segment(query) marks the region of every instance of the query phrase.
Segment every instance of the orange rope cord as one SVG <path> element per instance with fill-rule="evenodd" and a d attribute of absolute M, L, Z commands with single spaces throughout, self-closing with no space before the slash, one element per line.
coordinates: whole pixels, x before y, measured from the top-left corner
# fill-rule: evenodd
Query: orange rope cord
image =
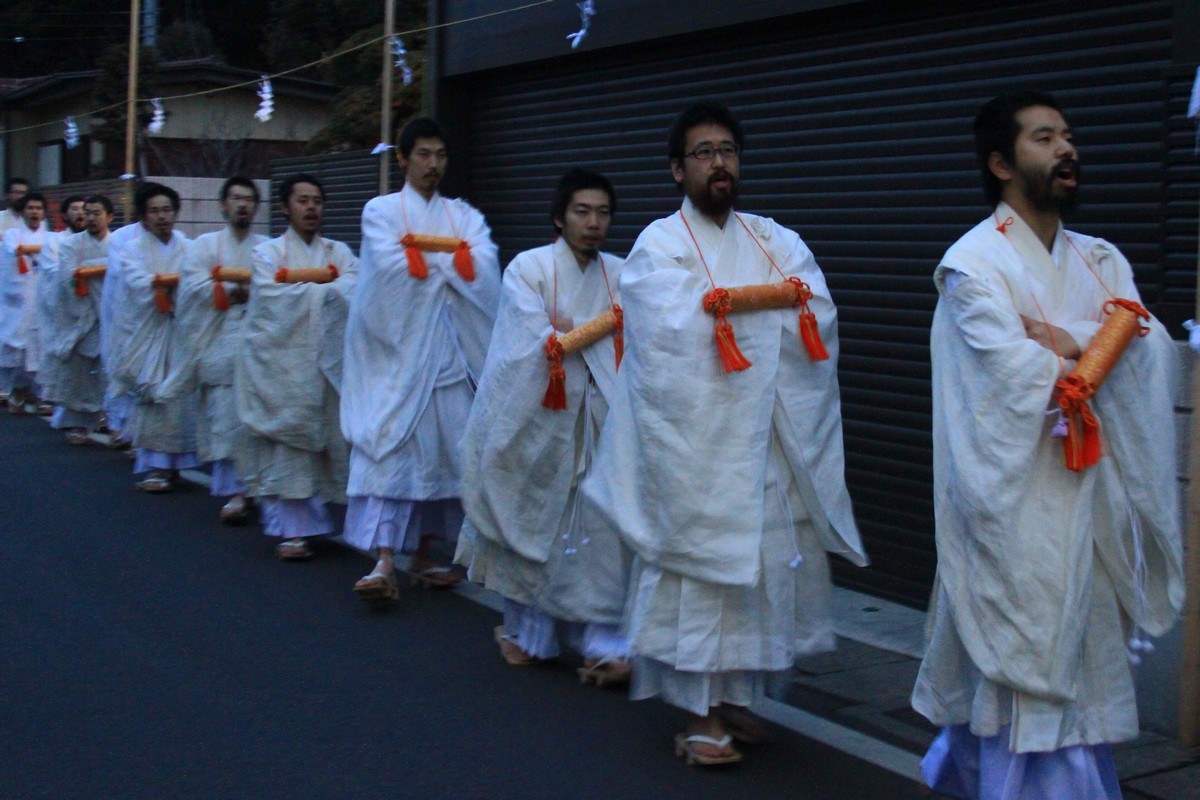
<path fill-rule="evenodd" d="M 73 272 L 72 283 L 74 294 L 78 297 L 85 297 L 89 295 L 88 279 L 97 278 L 103 279 L 106 274 L 106 265 L 97 265 L 93 266 L 76 268 Z"/>

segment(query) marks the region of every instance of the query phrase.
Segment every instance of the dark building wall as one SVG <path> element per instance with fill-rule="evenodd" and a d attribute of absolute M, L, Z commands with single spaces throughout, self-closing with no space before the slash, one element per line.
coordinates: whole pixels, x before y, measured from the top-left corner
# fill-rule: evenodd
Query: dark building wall
<path fill-rule="evenodd" d="M 1195 65 L 1196 4 L 1172 0 L 1102 0 L 1082 5 L 1068 2 L 786 3 L 692 4 L 678 21 L 673 3 L 601 1 L 584 47 L 571 52 L 562 37 L 579 27 L 573 3 L 446 28 L 433 66 L 437 114 L 450 129 L 452 156 L 447 192 L 466 196 L 486 214 L 504 258 L 549 240 L 548 206 L 555 179 L 569 166 L 584 165 L 606 172 L 617 186 L 621 209 L 612 232 L 611 249 L 624 254 L 645 224 L 678 208 L 679 198 L 666 170 L 665 131 L 676 112 L 689 100 L 708 96 L 726 102 L 743 118 L 748 138 L 739 208 L 769 215 L 800 232 L 817 256 L 839 307 L 842 354 L 840 367 L 849 485 L 874 566 L 866 571 L 835 563 L 838 582 L 918 606 L 926 601 L 934 570 L 928 333 L 936 296 L 929 276 L 947 246 L 987 214 L 971 152 L 970 122 L 982 101 L 1009 88 L 1032 86 L 1057 93 L 1076 132 L 1085 169 L 1085 203 L 1070 226 L 1114 241 L 1132 261 L 1144 300 L 1172 329 L 1191 313 L 1195 283 L 1197 169 L 1192 150 L 1196 127 L 1183 119 Z M 458 21 L 503 3 L 432 2 L 434 22 Z M 345 207 L 352 216 L 375 190 L 363 187 Z M 350 162 L 329 168 L 333 179 Z M 356 230 L 334 237 L 357 241 Z"/>

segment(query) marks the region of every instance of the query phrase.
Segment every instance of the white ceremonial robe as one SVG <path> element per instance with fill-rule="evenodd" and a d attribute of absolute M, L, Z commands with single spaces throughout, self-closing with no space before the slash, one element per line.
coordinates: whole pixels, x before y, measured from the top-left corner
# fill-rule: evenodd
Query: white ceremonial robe
<path fill-rule="evenodd" d="M 76 292 L 75 270 L 86 267 L 107 266 L 109 234 L 99 239 L 86 231 L 64 237 L 58 248 L 57 263 L 47 303 L 50 312 L 45 360 L 50 365 L 55 401 L 69 411 L 84 414 L 97 414 L 103 409 L 106 381 L 100 358 L 100 313 L 106 278 L 86 278 L 87 294 L 81 297 Z M 62 427 L 77 427 L 66 423 Z"/>
<path fill-rule="evenodd" d="M 1175 467 L 1173 399 L 1178 377 L 1173 342 L 1156 319 L 1145 338 L 1135 338 L 1089 404 L 1100 423 L 1104 455 L 1099 464 L 1076 474 L 1065 467 L 1062 441 L 1049 436 L 1055 418 L 1054 383 L 1073 366 L 1026 337 L 1020 315 L 1061 327 L 1085 350 L 1101 323 L 1109 295 L 1138 300 L 1130 265 L 1114 246 L 1102 240 L 1060 229 L 1050 253 L 1014 211 L 1004 204 L 950 248 L 934 275 L 941 295 L 931 333 L 934 392 L 934 486 L 939 566 L 931 623 L 932 637 L 913 695 L 913 706 L 937 725 L 968 725 L 975 736 L 991 738 L 1010 726 L 1007 745 L 1017 754 L 1131 739 L 1138 735 L 1136 704 L 1125 644 L 1129 622 L 1157 636 L 1174 623 L 1184 597 Z M 950 270 L 960 275 L 952 290 L 946 286 Z M 1011 219 L 1004 233 L 998 221 Z"/>
<path fill-rule="evenodd" d="M 399 192 L 371 200 L 363 210 L 363 288 L 352 305 L 346 339 L 346 375 L 342 398 L 342 427 L 351 449 L 348 493 L 351 497 L 345 534 L 348 541 L 361 548 L 392 547 L 412 552 L 422 536 L 436 536 L 453 545 L 461 527 L 461 438 L 484 362 L 499 300 L 500 278 L 497 250 L 483 216 L 463 200 L 452 200 L 435 193 L 429 203 L 407 185 Z M 408 233 L 459 238 L 469 244 L 474 265 L 474 281 L 465 281 L 454 268 L 452 253 L 423 253 L 429 275 L 422 280 L 411 276 L 402 238 Z"/>
<path fill-rule="evenodd" d="M 48 355 L 57 335 L 55 307 L 58 301 L 58 276 L 60 249 L 63 242 L 73 234 L 68 229 L 49 233 L 39 261 L 40 272 L 35 300 L 35 313 L 38 325 L 37 333 L 39 358 L 38 378 L 40 399 L 54 402 L 58 401 L 59 362 Z"/>
<path fill-rule="evenodd" d="M 719 702 L 748 704 L 762 685 L 762 673 L 788 669 L 796 655 L 834 646 L 828 607 L 830 589 L 826 551 L 839 553 L 858 565 L 866 563 L 846 488 L 836 367 L 838 348 L 835 308 L 811 252 L 795 233 L 762 216 L 741 215 L 754 237 L 731 215 L 722 230 L 684 201 L 683 210 L 718 288 L 783 281 L 755 241 L 755 237 L 785 275 L 801 277 L 815 293 L 810 305 L 831 358 L 813 362 L 799 341 L 797 309 L 774 309 L 729 315 L 741 351 L 754 365 L 741 372 L 725 374 L 714 340 L 714 318 L 702 310 L 703 297 L 712 289 L 704 264 L 679 214 L 654 222 L 640 235 L 624 267 L 619 288 L 625 313 L 625 354 L 596 461 L 581 491 L 638 555 L 630 590 L 628 627 L 632 646 L 649 668 L 636 670 L 634 697 L 661 693 L 668 701 L 702 715 Z"/>
<path fill-rule="evenodd" d="M 589 469 L 617 377 L 614 341 L 611 335 L 578 352 L 564 356 L 567 410 L 543 408 L 549 373 L 545 350 L 554 317 L 571 319 L 576 327 L 606 312 L 619 297 L 618 282 L 624 259 L 606 253 L 583 269 L 563 239 L 554 244 L 521 253 L 505 268 L 499 317 L 464 439 L 463 503 L 467 514 L 458 560 L 469 566 L 469 577 L 506 597 L 562 620 L 617 625 L 621 620 L 628 580 L 629 554 L 617 537 L 589 529 L 590 515 L 578 510 L 577 485 Z"/>
<path fill-rule="evenodd" d="M 11 228 L 0 237 L 0 367 L 23 371 L 34 377 L 39 370 L 41 359 L 41 320 L 38 313 L 37 296 L 42 262 L 49 257 L 48 242 L 51 234 L 43 228 L 33 231 L 23 224 L 18 227 Z M 23 255 L 28 271 L 24 274 L 20 273 L 17 249 L 22 246 L 35 246 L 43 248 L 41 253 Z"/>
<path fill-rule="evenodd" d="M 155 400 L 174 362 L 183 359 L 190 344 L 179 334 L 174 313 L 158 311 L 152 283 L 157 275 L 180 273 L 188 240 L 180 231 L 173 231 L 171 239 L 166 245 L 140 223 L 137 231 L 110 240 L 109 257 L 110 263 L 102 307 L 109 305 L 111 312 L 110 350 L 107 365 L 110 397 L 132 392 L 137 399 L 131 419 L 127 423 L 133 445 L 141 450 L 167 454 L 189 454 L 195 452 L 195 407 L 194 396 L 165 401 Z M 168 296 L 174 298 L 178 292 L 168 290 Z"/>
<path fill-rule="evenodd" d="M 326 502 L 345 502 L 348 447 L 341 434 L 338 416 L 344 334 L 348 303 L 357 279 L 357 259 L 345 244 L 316 236 L 308 245 L 290 227 L 283 235 L 256 246 L 253 256 L 253 280 L 235 368 L 235 393 L 239 420 L 248 428 L 243 450 L 237 458 L 249 494 L 295 500 L 318 498 Z M 332 266 L 338 270 L 338 279 L 329 283 L 276 283 L 275 276 L 279 268 L 302 269 Z"/>
<path fill-rule="evenodd" d="M 162 399 L 182 397 L 198 391 L 197 452 L 200 461 L 216 462 L 234 458 L 244 431 L 238 417 L 234 388 L 235 366 L 243 335 L 243 326 L 248 303 L 230 304 L 226 310 L 217 309 L 214 300 L 213 267 L 252 269 L 254 248 L 268 240 L 265 236 L 250 233 L 239 243 L 229 227 L 222 230 L 202 235 L 191 241 L 183 262 L 181 280 L 176 299 L 176 317 L 180 335 L 191 344 L 183 358 L 174 364 L 158 395 Z M 224 283 L 228 298 L 237 284 Z"/>

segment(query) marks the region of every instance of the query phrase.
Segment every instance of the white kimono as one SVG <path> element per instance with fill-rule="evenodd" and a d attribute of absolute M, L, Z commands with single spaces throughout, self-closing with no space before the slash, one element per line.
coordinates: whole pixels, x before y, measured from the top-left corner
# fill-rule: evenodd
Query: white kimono
<path fill-rule="evenodd" d="M 106 278 L 85 278 L 87 294 L 81 297 L 77 294 L 75 272 L 78 268 L 104 266 L 107 270 L 109 235 L 99 239 L 85 231 L 64 238 L 58 248 L 57 263 L 47 302 L 50 312 L 45 360 L 53 376 L 54 400 L 69 411 L 94 414 L 102 410 L 106 385 L 106 379 L 100 361 L 100 313 Z"/>
<path fill-rule="evenodd" d="M 618 281 L 624 259 L 606 253 L 583 269 L 563 239 L 554 244 L 521 253 L 506 267 L 498 321 L 464 439 L 463 503 L 467 514 L 458 560 L 469 566 L 469 577 L 512 600 L 538 609 L 557 619 L 581 622 L 619 624 L 626 594 L 629 556 L 617 537 L 590 530 L 591 515 L 581 512 L 577 502 L 578 484 L 589 469 L 618 374 L 612 335 L 564 358 L 567 410 L 550 410 L 543 407 L 549 373 L 545 347 L 554 316 L 571 319 L 576 327 L 606 312 L 619 297 Z"/>
<path fill-rule="evenodd" d="M 63 242 L 73 234 L 68 229 L 49 233 L 39 260 L 39 275 L 35 300 L 35 313 L 38 325 L 37 336 L 37 348 L 39 355 L 38 382 L 40 386 L 40 400 L 57 402 L 60 362 L 48 355 L 58 335 L 56 306 L 58 301 L 58 276 L 60 249 Z"/>
<path fill-rule="evenodd" d="M 14 369 L 36 374 L 40 368 L 41 354 L 41 324 L 37 305 L 38 283 L 43 260 L 49 257 L 48 244 L 50 235 L 43 226 L 34 232 L 23 223 L 6 231 L 0 239 L 0 367 Z M 22 257 L 28 271 L 21 274 L 18 247 L 31 246 L 42 248 L 42 253 L 27 253 Z"/>
<path fill-rule="evenodd" d="M 622 271 L 620 292 L 625 313 L 625 355 L 594 468 L 582 485 L 583 493 L 637 554 L 629 604 L 629 633 L 634 650 L 645 659 L 635 674 L 634 697 L 662 694 L 667 701 L 702 715 L 719 702 L 747 705 L 763 687 L 763 673 L 788 669 L 796 655 L 834 646 L 827 605 L 830 591 L 826 551 L 840 553 L 857 565 L 866 563 L 845 483 L 837 372 L 836 311 L 812 254 L 795 233 L 764 217 L 741 215 L 752 236 L 733 214 L 720 229 L 685 200 L 682 209 L 701 249 L 699 253 L 679 213 L 651 224 L 639 237 Z M 815 293 L 810 305 L 831 358 L 814 362 L 800 344 L 797 309 L 772 309 L 729 315 L 739 347 L 753 365 L 744 371 L 725 374 L 714 339 L 714 317 L 702 310 L 703 298 L 712 288 L 704 263 L 717 287 L 778 283 L 784 279 L 763 253 L 764 247 L 784 275 L 801 277 Z"/>
<path fill-rule="evenodd" d="M 473 387 L 482 372 L 499 301 L 500 275 L 497 252 L 484 217 L 464 200 L 442 198 L 438 193 L 428 203 L 408 185 L 400 192 L 372 199 L 363 210 L 362 287 L 352 302 L 345 344 L 345 380 L 342 392 L 341 425 L 352 449 L 349 495 L 423 501 L 459 497 L 462 471 L 460 439 L 470 407 Z M 457 273 L 450 253 L 424 252 L 428 278 L 412 278 L 401 238 L 410 233 L 460 238 L 469 244 L 476 278 L 468 283 Z"/>
<path fill-rule="evenodd" d="M 182 397 L 198 390 L 197 451 L 200 461 L 216 462 L 234 458 L 242 435 L 233 388 L 237 353 L 241 346 L 244 320 L 248 307 L 246 303 L 230 304 L 224 311 L 215 306 L 213 267 L 251 269 L 255 247 L 267 241 L 267 237 L 252 233 L 239 243 L 228 227 L 219 231 L 201 235 L 190 243 L 183 262 L 181 280 L 176 297 L 176 316 L 180 335 L 192 345 L 181 360 L 174 364 L 158 395 L 163 399 Z M 234 291 L 236 284 L 226 283 L 222 286 L 228 294 Z"/>
<path fill-rule="evenodd" d="M 171 240 L 165 244 L 140 224 L 138 230 L 109 243 L 110 265 L 102 304 L 111 308 L 111 327 L 107 368 L 110 395 L 117 396 L 130 392 L 137 398 L 130 425 L 133 445 L 142 450 L 168 454 L 192 453 L 195 449 L 195 407 L 194 396 L 161 402 L 156 399 L 173 363 L 183 359 L 191 343 L 178 334 L 175 313 L 158 311 L 152 282 L 157 275 L 180 273 L 188 240 L 180 231 L 173 231 Z M 178 293 L 168 290 L 168 296 L 172 298 Z"/>
<path fill-rule="evenodd" d="M 357 278 L 357 259 L 344 243 L 317 237 L 308 245 L 290 228 L 283 235 L 256 246 L 253 253 L 253 280 L 235 368 L 235 391 L 238 417 L 248 430 L 243 451 L 237 457 L 249 494 L 292 500 L 320 498 L 327 502 L 345 502 L 348 449 L 338 422 L 339 393 L 342 380 L 342 354 L 347 308 Z M 329 283 L 276 283 L 278 269 L 324 268 L 331 264 L 338 270 L 338 279 Z"/>
<path fill-rule="evenodd" d="M 1104 455 L 1099 464 L 1078 473 L 1065 468 L 1062 440 L 1049 436 L 1055 419 L 1054 383 L 1074 365 L 1026 337 L 1020 315 L 1064 328 L 1084 350 L 1101 324 L 1109 294 L 1138 301 L 1130 265 L 1111 243 L 1060 229 L 1050 253 L 1013 210 L 1004 204 L 949 249 L 934 275 L 941 295 L 931 333 L 934 392 L 934 493 L 939 569 L 931 622 L 932 638 L 913 695 L 913 706 L 938 726 L 969 724 L 976 737 L 992 737 L 1010 724 L 1009 747 L 1018 754 L 1132 739 L 1138 735 L 1136 705 L 1126 648 L 1129 622 L 1156 636 L 1172 626 L 1183 601 L 1180 526 L 1176 491 L 1173 404 L 1178 369 L 1172 341 L 1156 319 L 1145 338 L 1135 338 L 1089 405 L 1100 423 Z M 946 285 L 950 271 L 958 273 L 951 288 Z"/>

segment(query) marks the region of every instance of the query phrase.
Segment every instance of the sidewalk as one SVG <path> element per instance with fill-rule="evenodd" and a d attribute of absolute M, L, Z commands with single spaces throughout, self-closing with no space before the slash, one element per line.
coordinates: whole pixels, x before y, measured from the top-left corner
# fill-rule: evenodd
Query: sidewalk
<path fill-rule="evenodd" d="M 801 659 L 791 683 L 787 704 L 920 758 L 938 731 L 909 706 L 909 696 L 919 668 L 925 614 L 847 590 L 835 590 L 835 626 L 839 634 L 837 651 Z M 1144 732 L 1137 740 L 1114 746 L 1114 755 L 1126 800 L 1200 800 L 1200 753 L 1157 734 Z"/>

